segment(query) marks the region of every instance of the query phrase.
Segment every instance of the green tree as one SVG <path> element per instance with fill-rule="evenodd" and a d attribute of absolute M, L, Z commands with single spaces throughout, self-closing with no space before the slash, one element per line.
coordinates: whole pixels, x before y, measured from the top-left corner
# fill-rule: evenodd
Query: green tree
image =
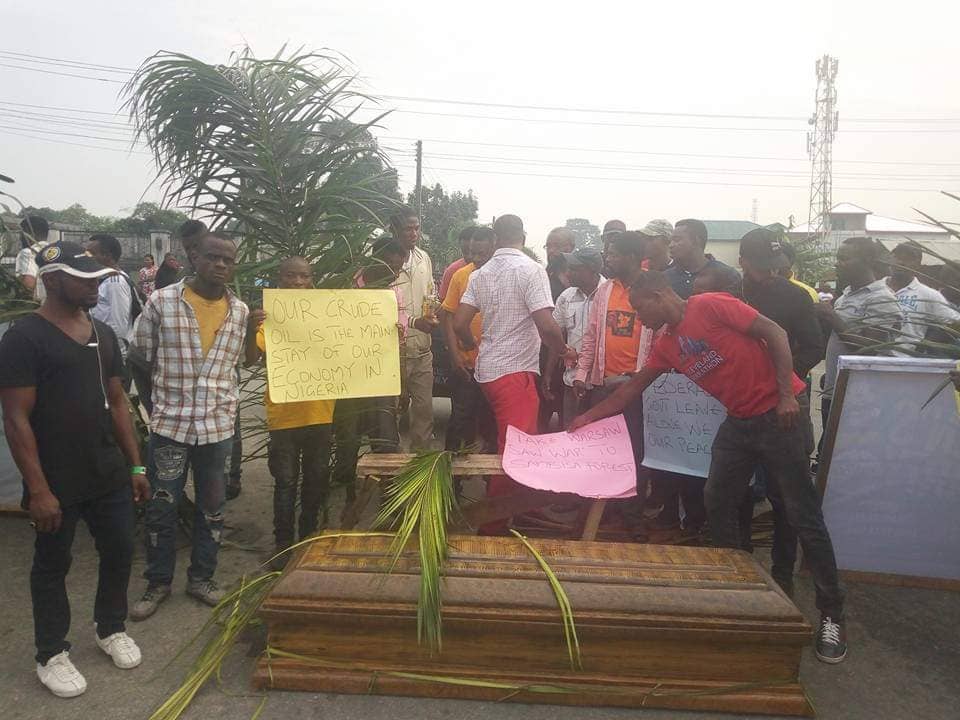
<path fill-rule="evenodd" d="M 423 248 L 430 256 L 436 269 L 441 268 L 460 256 L 460 251 L 457 236 L 462 228 L 477 221 L 478 202 L 471 189 L 466 192 L 456 191 L 448 194 L 438 182 L 432 187 L 422 187 L 422 203 L 421 226 L 424 237 Z M 417 208 L 417 197 L 411 191 L 406 202 L 412 207 Z"/>
<path fill-rule="evenodd" d="M 140 202 L 130 216 L 114 220 L 109 227 L 111 231 L 120 234 L 136 235 L 143 237 L 148 236 L 151 231 L 164 230 L 173 233 L 181 223 L 189 219 L 185 213 L 175 210 L 161 208 L 157 203 L 149 202 Z"/>
<path fill-rule="evenodd" d="M 573 231 L 576 236 L 576 243 L 578 247 L 592 247 L 600 249 L 600 229 L 585 218 L 571 218 L 566 221 L 565 227 Z"/>
<path fill-rule="evenodd" d="M 74 204 L 62 210 L 57 210 L 47 207 L 37 207 L 29 206 L 23 209 L 23 215 L 38 215 L 51 222 L 61 223 L 78 226 L 85 230 L 102 229 L 109 226 L 113 223 L 113 218 L 96 216 L 90 213 L 79 203 Z"/>
<path fill-rule="evenodd" d="M 249 285 L 273 269 L 282 257 L 299 253 L 315 261 L 315 272 L 320 286 L 349 286 L 370 233 L 381 226 L 382 208 L 391 201 L 376 189 L 388 171 L 378 172 L 368 161 L 380 152 L 369 141 L 369 127 L 381 121 L 383 114 L 366 123 L 354 123 L 351 118 L 368 98 L 351 88 L 355 76 L 333 56 L 301 51 L 258 60 L 248 49 L 231 57 L 227 65 L 211 65 L 183 54 L 162 52 L 145 61 L 126 88 L 127 104 L 139 138 L 145 141 L 154 155 L 166 205 L 189 208 L 216 228 L 234 222 L 243 233 L 239 256 L 238 283 Z"/>

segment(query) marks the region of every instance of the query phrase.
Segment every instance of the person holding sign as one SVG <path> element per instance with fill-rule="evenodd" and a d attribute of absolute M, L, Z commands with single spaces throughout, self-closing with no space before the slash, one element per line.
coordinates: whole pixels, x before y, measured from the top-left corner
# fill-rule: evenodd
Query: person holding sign
<path fill-rule="evenodd" d="M 433 361 L 431 332 L 440 325 L 436 315 L 437 305 L 431 260 L 428 254 L 417 246 L 420 236 L 420 219 L 412 208 L 402 207 L 391 216 L 390 223 L 393 236 L 407 255 L 394 286 L 399 289 L 402 300 L 401 306 L 409 316 L 406 341 L 402 350 L 403 393 L 410 400 L 409 419 L 411 449 L 415 451 L 429 449 L 433 430 Z"/>
<path fill-rule="evenodd" d="M 196 276 L 153 292 L 136 323 L 134 344 L 153 367 L 153 411 L 151 415 L 147 474 L 153 493 L 146 510 L 147 565 L 145 575 L 149 585 L 130 613 L 135 621 L 149 618 L 170 594 L 176 559 L 175 536 L 179 501 L 192 468 L 196 505 L 193 528 L 191 564 L 188 570 L 187 594 L 212 607 L 224 597 L 213 578 L 217 564 L 226 494 L 225 465 L 232 449 L 239 396 L 237 370 L 247 334 L 257 327 L 248 328 L 249 308 L 226 287 L 234 272 L 237 249 L 232 239 L 210 232 L 196 244 L 192 255 Z"/>
<path fill-rule="evenodd" d="M 497 239 L 497 249 L 488 263 L 470 275 L 468 286 L 454 315 L 453 327 L 463 347 L 469 350 L 477 347 L 470 328 L 474 315 L 483 312 L 482 335 L 474 374 L 495 415 L 498 432 L 498 449 L 502 454 L 509 424 L 530 435 L 537 432 L 539 401 L 536 379 L 540 369 L 539 361 L 541 340 L 565 361 L 574 362 L 577 352 L 565 344 L 560 328 L 552 316 L 553 304 L 549 282 L 545 269 L 522 252 L 525 240 L 522 220 L 515 215 L 502 215 L 492 226 Z M 490 477 L 487 488 L 487 496 L 508 495 L 515 484 L 505 476 Z M 505 531 L 505 522 L 487 524 L 479 529 L 483 534 L 492 534 Z"/>
<path fill-rule="evenodd" d="M 822 515 L 819 497 L 809 477 L 809 465 L 798 420 L 800 408 L 796 397 L 806 388 L 793 371 L 793 359 L 785 330 L 744 303 L 726 294 L 707 293 L 684 300 L 672 289 L 665 274 L 651 270 L 641 275 L 631 289 L 630 301 L 644 325 L 656 330 L 665 329 L 656 340 L 648 363 L 626 385 L 571 423 L 571 432 L 601 418 L 616 415 L 642 395 L 643 391 L 660 375 L 674 367 L 726 406 L 728 415 L 715 436 L 705 494 L 709 530 L 714 546 L 739 548 L 738 508 L 756 466 L 762 463 L 782 494 L 790 524 L 796 529 L 813 576 L 821 619 L 816 642 L 816 656 L 825 663 L 842 662 L 847 650 L 844 623 L 844 595 L 840 585 L 833 546 Z"/>
<path fill-rule="evenodd" d="M 268 467 L 274 480 L 274 531 L 276 552 L 283 551 L 296 541 L 310 536 L 318 529 L 320 509 L 324 506 L 329 490 L 331 437 L 335 401 L 320 400 L 280 403 L 271 402 L 269 390 L 265 390 L 264 399 L 269 436 L 268 453 Z M 304 257 L 291 257 L 282 261 L 278 268 L 279 289 L 308 289 L 313 287 L 313 271 Z M 266 348 L 263 321 L 267 314 L 262 310 L 251 311 L 251 323 L 259 325 L 256 334 L 247 335 L 246 364 L 251 365 L 261 361 Z M 300 500 L 299 532 L 295 533 L 294 524 L 299 484 Z"/>

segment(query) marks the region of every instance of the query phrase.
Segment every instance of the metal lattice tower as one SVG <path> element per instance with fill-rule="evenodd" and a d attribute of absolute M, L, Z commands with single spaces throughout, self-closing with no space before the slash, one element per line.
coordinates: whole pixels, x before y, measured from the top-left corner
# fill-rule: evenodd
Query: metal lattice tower
<path fill-rule="evenodd" d="M 824 251 L 836 251 L 829 241 L 830 233 L 830 211 L 832 207 L 832 145 L 838 125 L 838 112 L 836 108 L 837 95 L 835 83 L 838 67 L 838 59 L 825 55 L 816 62 L 817 85 L 815 97 L 815 111 L 808 122 L 813 128 L 807 135 L 807 150 L 812 163 L 809 201 L 807 241 L 817 243 Z"/>

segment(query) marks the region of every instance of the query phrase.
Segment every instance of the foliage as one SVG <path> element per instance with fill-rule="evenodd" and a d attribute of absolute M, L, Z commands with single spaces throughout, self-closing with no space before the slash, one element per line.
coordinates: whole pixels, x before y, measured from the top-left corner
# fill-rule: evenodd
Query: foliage
<path fill-rule="evenodd" d="M 187 215 L 177 210 L 163 209 L 156 203 L 148 202 L 140 202 L 128 217 L 97 216 L 91 213 L 78 202 L 60 211 L 47 207 L 26 207 L 22 214 L 40 215 L 49 221 L 78 227 L 84 231 L 112 233 L 122 235 L 148 236 L 151 231 L 165 231 L 173 233 L 181 223 L 189 219 Z"/>
<path fill-rule="evenodd" d="M 591 247 L 600 250 L 600 240 L 601 232 L 598 226 L 594 225 L 588 220 L 584 218 L 572 218 L 567 220 L 564 227 L 573 231 L 576 237 L 576 243 L 577 247 Z"/>
<path fill-rule="evenodd" d="M 392 549 L 394 555 L 391 572 L 408 545 L 414 530 L 418 530 L 418 550 L 420 558 L 420 587 L 417 618 L 418 642 L 426 642 L 431 649 L 440 650 L 442 628 L 440 580 L 447 553 L 446 529 L 452 512 L 456 505 L 453 488 L 452 453 L 446 450 L 419 454 L 385 487 L 382 508 L 374 525 L 379 528 L 398 526 Z"/>
<path fill-rule="evenodd" d="M 165 204 L 188 208 L 215 228 L 231 223 L 243 233 L 239 248 L 238 284 L 250 287 L 254 279 L 268 274 L 284 256 L 301 254 L 315 261 L 316 277 L 322 286 L 348 286 L 369 235 L 381 225 L 380 214 L 393 201 L 377 189 L 392 176 L 375 145 L 370 143 L 369 130 L 383 115 L 368 123 L 356 123 L 351 118 L 370 98 L 352 89 L 353 77 L 333 55 L 299 51 L 259 60 L 248 49 L 232 56 L 227 65 L 211 65 L 181 53 L 161 52 L 144 62 L 125 89 L 126 103 L 138 135 L 154 153 Z"/>
<path fill-rule="evenodd" d="M 431 258 L 435 267 L 442 268 L 460 256 L 460 248 L 456 237 L 464 227 L 475 223 L 478 211 L 478 201 L 471 189 L 466 192 L 456 191 L 448 194 L 439 183 L 422 188 L 421 230 L 424 236 L 423 248 Z M 407 200 L 410 207 L 417 208 L 417 198 L 412 191 Z"/>

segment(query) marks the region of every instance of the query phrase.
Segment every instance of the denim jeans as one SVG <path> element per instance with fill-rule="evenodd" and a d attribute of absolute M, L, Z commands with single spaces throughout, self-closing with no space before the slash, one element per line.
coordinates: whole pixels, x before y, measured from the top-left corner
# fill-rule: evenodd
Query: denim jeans
<path fill-rule="evenodd" d="M 65 583 L 72 559 L 71 550 L 78 521 L 83 519 L 92 535 L 99 558 L 98 584 L 94 606 L 94 619 L 97 624 L 97 634 L 102 638 L 124 630 L 127 613 L 127 592 L 133 555 L 134 531 L 134 510 L 131 485 L 125 484 L 120 488 L 100 497 L 63 508 L 61 526 L 55 533 L 37 533 L 30 582 L 33 610 L 37 662 L 43 664 L 53 656 L 71 648 L 66 639 L 72 618 Z"/>
<path fill-rule="evenodd" d="M 497 450 L 497 436 L 496 423 L 491 409 L 479 385 L 472 377 L 468 379 L 455 371 L 450 376 L 451 394 L 451 411 L 445 438 L 445 450 L 456 450 L 478 444 L 479 452 L 492 453 Z"/>
<path fill-rule="evenodd" d="M 242 466 L 243 446 L 239 412 L 238 411 L 234 431 L 234 435 L 231 439 L 231 446 L 229 462 L 226 471 L 226 485 L 230 487 L 240 487 L 242 480 Z"/>
<path fill-rule="evenodd" d="M 214 575 L 223 525 L 223 512 L 225 501 L 225 468 L 232 445 L 232 437 L 216 443 L 200 445 L 187 445 L 151 432 L 149 441 L 147 475 L 151 485 L 152 494 L 146 508 L 146 535 L 147 567 L 144 575 L 150 584 L 170 584 L 174 574 L 176 558 L 175 538 L 178 515 L 177 509 L 191 466 L 193 470 L 195 505 L 192 545 L 191 564 L 187 573 L 190 581 L 210 580 Z"/>
<path fill-rule="evenodd" d="M 843 592 L 840 585 L 833 546 L 822 515 L 820 500 L 809 476 L 809 458 L 805 451 L 803 430 L 798 426 L 786 432 L 779 427 L 775 411 L 771 410 L 763 415 L 742 419 L 729 416 L 720 426 L 713 444 L 710 470 L 705 489 L 705 501 L 708 517 L 708 524 L 713 544 L 719 547 L 741 548 L 738 518 L 738 511 L 757 464 L 763 464 L 771 486 L 777 485 L 789 526 L 795 530 L 810 566 L 815 586 L 817 606 L 823 614 L 839 620 L 843 617 Z"/>
<path fill-rule="evenodd" d="M 287 548 L 295 542 L 294 525 L 298 485 L 300 490 L 299 540 L 314 534 L 318 527 L 319 513 L 329 493 L 330 464 L 330 452 L 332 424 L 320 424 L 272 431 L 269 435 L 268 466 L 274 481 L 274 530 L 276 546 Z"/>

